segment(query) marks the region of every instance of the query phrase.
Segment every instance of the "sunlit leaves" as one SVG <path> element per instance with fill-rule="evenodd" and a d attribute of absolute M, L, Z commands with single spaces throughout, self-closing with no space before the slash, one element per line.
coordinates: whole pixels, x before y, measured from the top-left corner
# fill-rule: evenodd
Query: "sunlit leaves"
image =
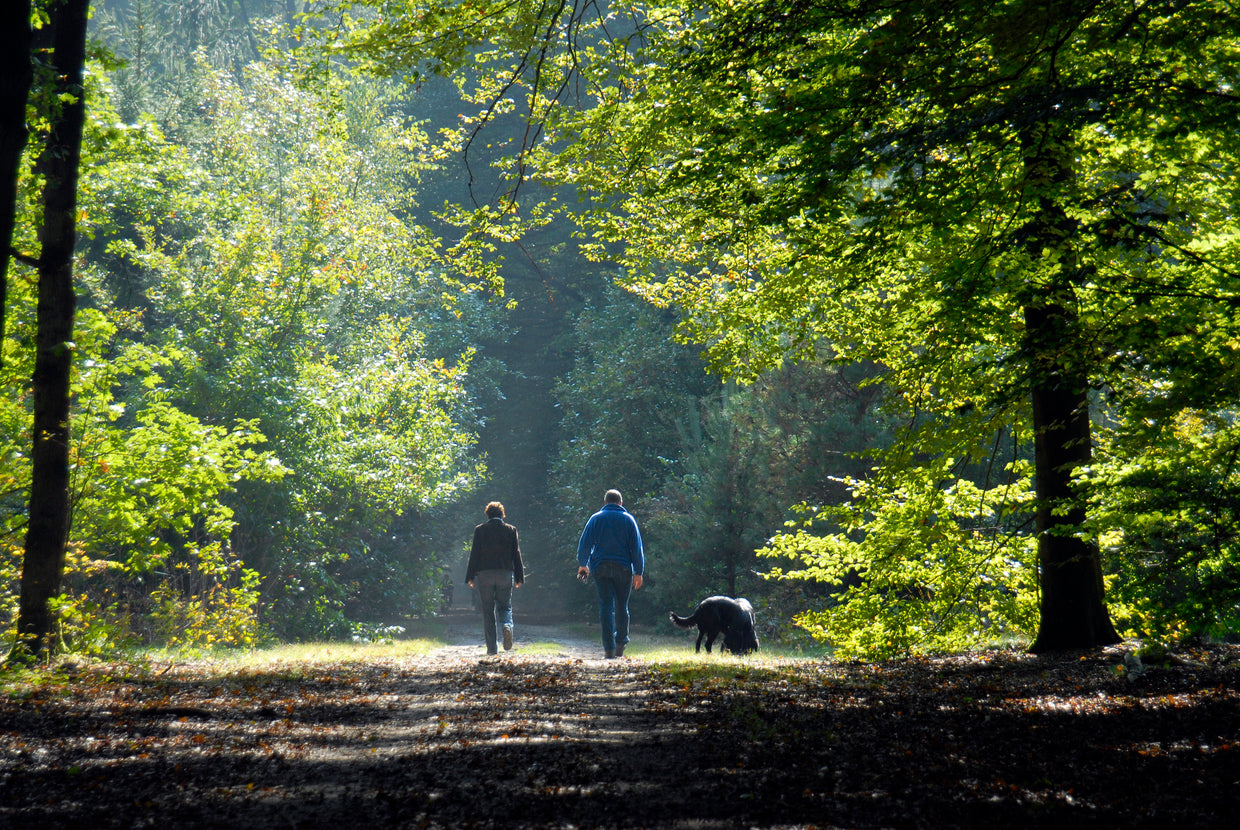
<path fill-rule="evenodd" d="M 491 276 L 493 265 L 479 258 L 450 263 L 427 231 L 409 223 L 412 186 L 426 166 L 425 137 L 406 115 L 392 85 L 357 86 L 336 75 L 315 91 L 292 82 L 284 62 L 252 64 L 240 78 L 199 63 L 181 78 L 194 101 L 161 127 L 143 116 L 125 124 L 108 105 L 106 80 L 94 100 L 82 189 L 83 225 L 91 237 L 83 256 L 78 380 L 75 418 L 74 596 L 60 606 L 76 643 L 103 642 L 126 626 L 196 645 L 253 643 L 260 585 L 269 601 L 313 586 L 301 609 L 280 605 L 281 622 L 307 621 L 302 631 L 327 632 L 349 593 L 374 589 L 371 585 L 343 584 L 333 565 L 373 546 L 375 536 L 393 540 L 390 524 L 402 514 L 440 504 L 473 486 L 483 471 L 472 455 L 471 412 L 462 384 L 470 355 L 452 353 L 458 333 L 428 348 L 422 331 L 452 317 L 444 309 Z M 27 430 L 21 386 L 12 383 L 2 411 L 7 436 L 2 480 L 13 484 L 4 522 L 21 527 L 18 494 L 27 472 L 20 436 Z M 24 363 L 32 304 L 26 291 L 12 294 L 7 369 Z M 411 575 L 436 569 L 438 552 L 403 550 L 401 568 Z M 405 604 L 423 596 L 407 590 Z"/>
<path fill-rule="evenodd" d="M 471 456 L 474 439 L 465 426 L 471 417 L 461 382 L 469 357 L 431 357 L 419 330 L 466 287 L 425 230 L 407 223 L 405 187 L 419 171 L 421 135 L 393 113 L 394 100 L 341 82 L 334 91 L 343 106 L 343 121 L 336 118 L 326 96 L 308 94 L 271 66 L 252 66 L 245 85 L 209 72 L 211 122 L 193 149 L 204 176 L 204 191 L 183 191 L 183 197 L 204 206 L 192 235 L 171 244 L 134 249 L 133 260 L 156 276 L 150 295 L 172 324 L 164 336 L 196 358 L 185 370 L 176 394 L 205 417 L 255 418 L 279 459 L 295 473 L 276 489 L 244 492 L 245 534 L 266 540 L 254 555 L 279 576 L 264 584 L 289 634 L 324 634 L 344 624 L 338 617 L 343 600 L 374 586 L 337 582 L 337 567 L 354 555 L 364 559 L 402 513 L 439 505 L 472 486 L 482 471 Z"/>
<path fill-rule="evenodd" d="M 470 459 L 471 441 L 459 432 L 457 421 L 466 411 L 461 381 L 468 363 L 468 355 L 455 368 L 421 356 L 420 339 L 393 320 L 378 319 L 373 333 L 354 345 L 345 362 L 309 364 L 302 369 L 298 382 L 306 396 L 303 427 L 307 432 L 308 460 L 316 466 L 325 486 L 353 492 L 370 508 L 398 515 L 409 507 L 447 501 L 472 486 L 480 472 Z"/>
<path fill-rule="evenodd" d="M 352 132 L 365 134 L 365 141 L 349 143 L 322 106 L 267 67 L 254 66 L 247 86 L 235 86 L 221 75 L 209 74 L 214 130 L 197 150 L 211 186 L 209 208 L 195 237 L 174 248 L 135 250 L 135 260 L 160 274 L 152 295 L 177 324 L 170 335 L 199 358 L 191 376 L 210 396 L 196 406 L 224 407 L 262 419 L 263 429 L 278 439 L 282 454 L 300 458 L 326 473 L 350 457 L 381 465 L 392 485 L 407 489 L 402 504 L 419 503 L 456 478 L 462 442 L 449 427 L 458 410 L 435 401 L 457 399 L 453 374 L 417 367 L 419 337 L 402 334 L 408 324 L 373 327 L 378 314 L 416 308 L 418 293 L 447 286 L 446 269 L 426 233 L 403 223 L 393 210 L 398 204 L 388 177 L 409 172 L 396 145 L 415 141 L 386 122 L 367 94 L 353 108 Z M 368 394 L 367 407 L 382 406 L 393 412 L 444 412 L 444 428 L 412 430 L 392 414 L 388 420 L 369 418 L 375 435 L 403 432 L 428 462 L 411 476 L 409 451 L 367 453 L 357 434 L 309 433 L 335 443 L 313 450 L 297 449 L 316 410 L 353 414 Z M 284 390 L 270 384 L 283 378 Z"/>
<path fill-rule="evenodd" d="M 988 489 L 952 476 L 952 463 L 912 470 L 891 486 L 877 481 L 852 481 L 852 501 L 838 507 L 803 509 L 805 519 L 790 523 L 790 531 L 774 538 L 761 554 L 770 558 L 787 557 L 797 565 L 772 568 L 771 578 L 817 581 L 839 588 L 825 608 L 800 613 L 796 621 L 847 656 L 883 656 L 963 649 L 1002 637 L 1027 635 L 1035 619 L 1035 543 L 1029 532 L 1014 532 L 1032 500 L 1027 469 L 1021 464 L 1010 481 Z"/>

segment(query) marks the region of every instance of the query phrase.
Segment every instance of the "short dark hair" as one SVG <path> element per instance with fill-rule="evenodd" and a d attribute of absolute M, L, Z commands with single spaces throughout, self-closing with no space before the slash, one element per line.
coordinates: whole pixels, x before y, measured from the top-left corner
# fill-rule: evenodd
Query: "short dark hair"
<path fill-rule="evenodd" d="M 505 518 L 505 509 L 501 502 L 497 501 L 493 501 L 488 503 L 485 509 L 486 516 L 493 518 L 497 517 L 501 518 Z"/>
<path fill-rule="evenodd" d="M 607 504 L 622 504 L 623 502 L 621 492 L 615 489 L 610 489 L 605 493 L 604 502 Z"/>

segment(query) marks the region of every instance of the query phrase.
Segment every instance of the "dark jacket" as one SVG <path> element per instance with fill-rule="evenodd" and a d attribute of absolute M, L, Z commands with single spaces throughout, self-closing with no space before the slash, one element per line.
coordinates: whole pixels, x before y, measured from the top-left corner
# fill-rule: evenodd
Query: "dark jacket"
<path fill-rule="evenodd" d="M 499 517 L 495 517 L 475 527 L 466 576 L 466 582 L 472 582 L 477 573 L 484 570 L 512 570 L 515 583 L 522 583 L 524 579 L 523 563 L 519 546 L 517 529 Z"/>

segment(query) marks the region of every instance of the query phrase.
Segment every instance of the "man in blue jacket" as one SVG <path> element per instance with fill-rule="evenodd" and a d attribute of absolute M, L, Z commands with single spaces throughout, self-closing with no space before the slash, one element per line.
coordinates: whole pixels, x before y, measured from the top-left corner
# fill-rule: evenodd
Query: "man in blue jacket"
<path fill-rule="evenodd" d="M 578 579 L 585 581 L 590 575 L 594 576 L 599 598 L 602 641 L 606 659 L 622 656 L 629 640 L 629 591 L 640 589 L 643 583 L 644 553 L 639 529 L 635 519 L 622 505 L 622 495 L 617 489 L 606 491 L 603 508 L 590 517 L 579 540 L 577 556 L 578 564 Z"/>

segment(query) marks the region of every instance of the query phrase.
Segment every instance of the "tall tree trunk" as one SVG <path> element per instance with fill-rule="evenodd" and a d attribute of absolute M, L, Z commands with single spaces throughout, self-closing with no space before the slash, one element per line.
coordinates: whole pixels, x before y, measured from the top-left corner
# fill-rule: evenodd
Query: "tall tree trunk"
<path fill-rule="evenodd" d="M 50 98 L 53 108 L 50 133 L 39 163 L 46 178 L 39 272 L 35 369 L 33 376 L 34 401 L 32 467 L 29 520 L 23 564 L 17 638 L 13 654 L 36 655 L 51 649 L 54 621 L 50 601 L 60 593 L 69 525 L 69 407 L 75 301 L 72 269 L 76 232 L 77 183 L 85 112 L 83 74 L 89 0 L 65 0 L 52 6 L 54 93 Z"/>
<path fill-rule="evenodd" d="M 1078 537 L 1086 519 L 1085 505 L 1072 481 L 1074 471 L 1090 462 L 1093 453 L 1088 392 L 1087 349 L 1078 336 L 1079 328 L 1073 306 L 1075 283 L 1082 277 L 1073 248 L 1074 223 L 1056 199 L 1056 191 L 1072 177 L 1072 158 L 1067 128 L 1047 122 L 1030 129 L 1024 136 L 1027 197 L 1038 207 L 1026 241 L 1033 261 L 1049 264 L 1041 278 L 1047 282 L 1031 292 L 1024 304 L 1024 349 L 1028 365 L 1035 447 L 1036 517 L 1040 595 L 1039 631 L 1029 651 L 1040 653 L 1110 644 L 1119 640 L 1104 603 L 1100 558 L 1097 546 Z"/>
<path fill-rule="evenodd" d="M 1075 535 L 1085 522 L 1086 511 L 1072 483 L 1073 471 L 1092 460 L 1092 438 L 1086 380 L 1082 374 L 1054 356 L 1063 346 L 1062 336 L 1073 328 L 1071 314 L 1059 305 L 1027 307 L 1024 312 L 1027 342 L 1041 345 L 1043 360 L 1035 359 L 1031 393 L 1033 425 L 1035 432 L 1036 528 L 1038 540 L 1040 599 L 1039 631 L 1030 651 L 1035 653 L 1091 647 L 1119 641 L 1103 601 L 1103 583 L 1098 548 Z"/>
<path fill-rule="evenodd" d="M 6 0 L 0 4 L 0 78 L 5 79 L 0 85 L 0 342 L 6 330 L 7 277 L 12 235 L 15 223 L 18 179 L 22 155 L 27 142 L 26 109 L 32 79 L 31 32 L 30 25 L 31 3 L 27 0 Z M 3 362 L 3 353 L 0 349 L 0 366 Z"/>

